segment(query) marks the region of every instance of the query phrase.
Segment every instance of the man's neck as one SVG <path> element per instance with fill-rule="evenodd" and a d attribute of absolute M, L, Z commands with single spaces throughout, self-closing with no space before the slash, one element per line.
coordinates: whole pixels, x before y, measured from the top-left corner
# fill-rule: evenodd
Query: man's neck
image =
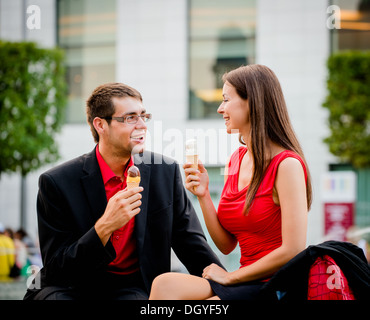
<path fill-rule="evenodd" d="M 122 178 L 123 178 L 125 170 L 127 164 L 130 159 L 130 155 L 124 156 L 117 153 L 113 152 L 103 144 L 99 144 L 99 150 L 100 154 L 106 163 L 110 168 L 113 172 L 116 175 Z"/>

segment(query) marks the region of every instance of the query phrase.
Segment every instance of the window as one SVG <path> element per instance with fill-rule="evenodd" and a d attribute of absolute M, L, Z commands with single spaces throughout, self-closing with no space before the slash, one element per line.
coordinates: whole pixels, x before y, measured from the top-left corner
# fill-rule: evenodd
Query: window
<path fill-rule="evenodd" d="M 341 15 L 341 29 L 332 29 L 332 51 L 334 52 L 342 50 L 370 50 L 370 1 L 366 0 L 333 0 L 331 4 L 339 6 Z"/>
<path fill-rule="evenodd" d="M 256 0 L 216 0 L 212 1 L 204 0 L 189 0 L 189 35 L 190 39 L 189 54 L 189 98 L 190 106 L 189 115 L 190 119 L 218 118 L 217 109 L 222 100 L 222 74 L 243 65 L 255 63 Z"/>
<path fill-rule="evenodd" d="M 66 51 L 66 61 L 67 81 L 69 89 L 69 94 L 66 118 L 68 123 L 80 123 L 86 121 L 85 108 L 85 101 L 96 87 L 101 84 L 115 81 L 116 41 L 116 0 L 105 0 L 104 2 L 96 0 L 58 0 L 58 45 Z"/>

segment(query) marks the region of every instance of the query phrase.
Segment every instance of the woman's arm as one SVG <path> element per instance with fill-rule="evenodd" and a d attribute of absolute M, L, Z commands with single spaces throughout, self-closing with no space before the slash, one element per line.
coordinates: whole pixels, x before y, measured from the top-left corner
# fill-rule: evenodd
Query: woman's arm
<path fill-rule="evenodd" d="M 286 158 L 279 166 L 275 182 L 275 187 L 277 191 L 281 208 L 282 222 L 282 245 L 254 263 L 245 267 L 229 273 L 212 264 L 204 270 L 203 277 L 213 280 L 225 285 L 262 279 L 272 275 L 297 254 L 304 249 L 306 245 L 307 215 L 306 185 L 304 172 L 301 164 L 297 159 L 291 158 Z"/>
<path fill-rule="evenodd" d="M 203 214 L 208 231 L 217 247 L 222 253 L 226 255 L 235 249 L 237 242 L 236 238 L 230 233 L 223 228 L 218 219 L 216 210 L 213 204 L 209 191 L 204 197 L 198 198 Z"/>
<path fill-rule="evenodd" d="M 185 164 L 184 168 L 186 176 L 186 181 L 185 185 L 188 190 L 198 197 L 198 201 L 199 201 L 207 228 L 212 239 L 220 251 L 225 254 L 228 254 L 236 247 L 237 241 L 234 236 L 224 229 L 218 220 L 217 213 L 211 198 L 208 187 L 209 181 L 208 174 L 203 164 L 199 160 L 199 170 L 193 169 L 190 164 Z"/>

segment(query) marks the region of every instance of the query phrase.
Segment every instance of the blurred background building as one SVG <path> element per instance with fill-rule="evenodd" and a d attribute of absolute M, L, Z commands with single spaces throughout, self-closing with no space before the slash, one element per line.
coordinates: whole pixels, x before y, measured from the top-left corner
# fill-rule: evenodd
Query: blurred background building
<path fill-rule="evenodd" d="M 227 136 L 222 118 L 216 111 L 221 100 L 222 84 L 221 77 L 224 72 L 242 65 L 256 63 L 267 65 L 274 71 L 280 80 L 286 99 L 292 122 L 305 153 L 313 179 L 314 199 L 309 219 L 308 244 L 317 243 L 325 238 L 323 177 L 330 180 L 326 175 L 330 171 L 341 169 L 336 158 L 330 154 L 323 140 L 328 134 L 327 111 L 321 107 L 326 95 L 326 60 L 332 52 L 349 49 L 370 50 L 370 6 L 368 0 L 227 0 L 104 0 L 0 0 L 0 39 L 14 41 L 35 41 L 43 47 L 59 46 L 65 50 L 69 96 L 65 125 L 58 139 L 62 162 L 93 150 L 94 143 L 85 119 L 85 101 L 96 86 L 106 82 L 120 81 L 135 87 L 143 94 L 145 108 L 153 114 L 153 120 L 149 123 L 147 149 L 163 153 L 183 164 L 184 158 L 183 147 L 186 139 L 195 136 L 201 144 L 201 159 L 206 165 L 210 176 L 212 196 L 217 204 L 223 185 L 222 169 L 228 157 L 238 146 L 238 134 Z M 20 175 L 2 175 L 0 182 L 0 222 L 15 229 L 19 227 L 19 195 Z M 38 175 L 49 168 L 45 167 L 27 177 L 27 230 L 32 237 L 37 237 L 36 200 Z M 370 226 L 370 189 L 356 190 L 356 181 L 347 185 L 356 202 L 360 193 L 362 211 L 353 218 L 353 225 Z M 32 4 L 40 9 L 40 28 L 30 28 L 27 24 L 34 11 L 26 12 Z M 222 260 L 233 269 L 238 265 L 237 251 Z M 189 194 L 200 217 L 201 213 L 197 200 Z"/>

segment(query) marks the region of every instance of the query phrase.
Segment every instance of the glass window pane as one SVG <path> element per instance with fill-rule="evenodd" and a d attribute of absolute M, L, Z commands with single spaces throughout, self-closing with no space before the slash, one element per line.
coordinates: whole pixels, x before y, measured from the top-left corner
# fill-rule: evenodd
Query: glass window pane
<path fill-rule="evenodd" d="M 331 4 L 339 6 L 341 15 L 340 29 L 332 29 L 332 47 L 333 51 L 348 50 L 370 50 L 370 1 L 366 0 L 333 0 Z"/>
<path fill-rule="evenodd" d="M 189 24 L 190 36 L 189 86 L 190 118 L 218 118 L 217 109 L 222 99 L 222 76 L 225 72 L 243 65 L 254 63 L 255 59 L 255 40 L 256 6 L 256 0 L 231 0 L 227 1 L 219 0 L 212 1 L 202 0 L 190 0 Z"/>
<path fill-rule="evenodd" d="M 94 88 L 103 83 L 115 81 L 116 45 L 116 0 L 107 0 L 103 2 L 96 0 L 58 0 L 58 43 L 61 48 L 65 49 L 66 55 L 66 59 L 67 81 L 69 89 L 69 94 L 66 118 L 69 123 L 78 123 L 86 121 L 85 108 L 85 102 L 88 97 Z"/>

